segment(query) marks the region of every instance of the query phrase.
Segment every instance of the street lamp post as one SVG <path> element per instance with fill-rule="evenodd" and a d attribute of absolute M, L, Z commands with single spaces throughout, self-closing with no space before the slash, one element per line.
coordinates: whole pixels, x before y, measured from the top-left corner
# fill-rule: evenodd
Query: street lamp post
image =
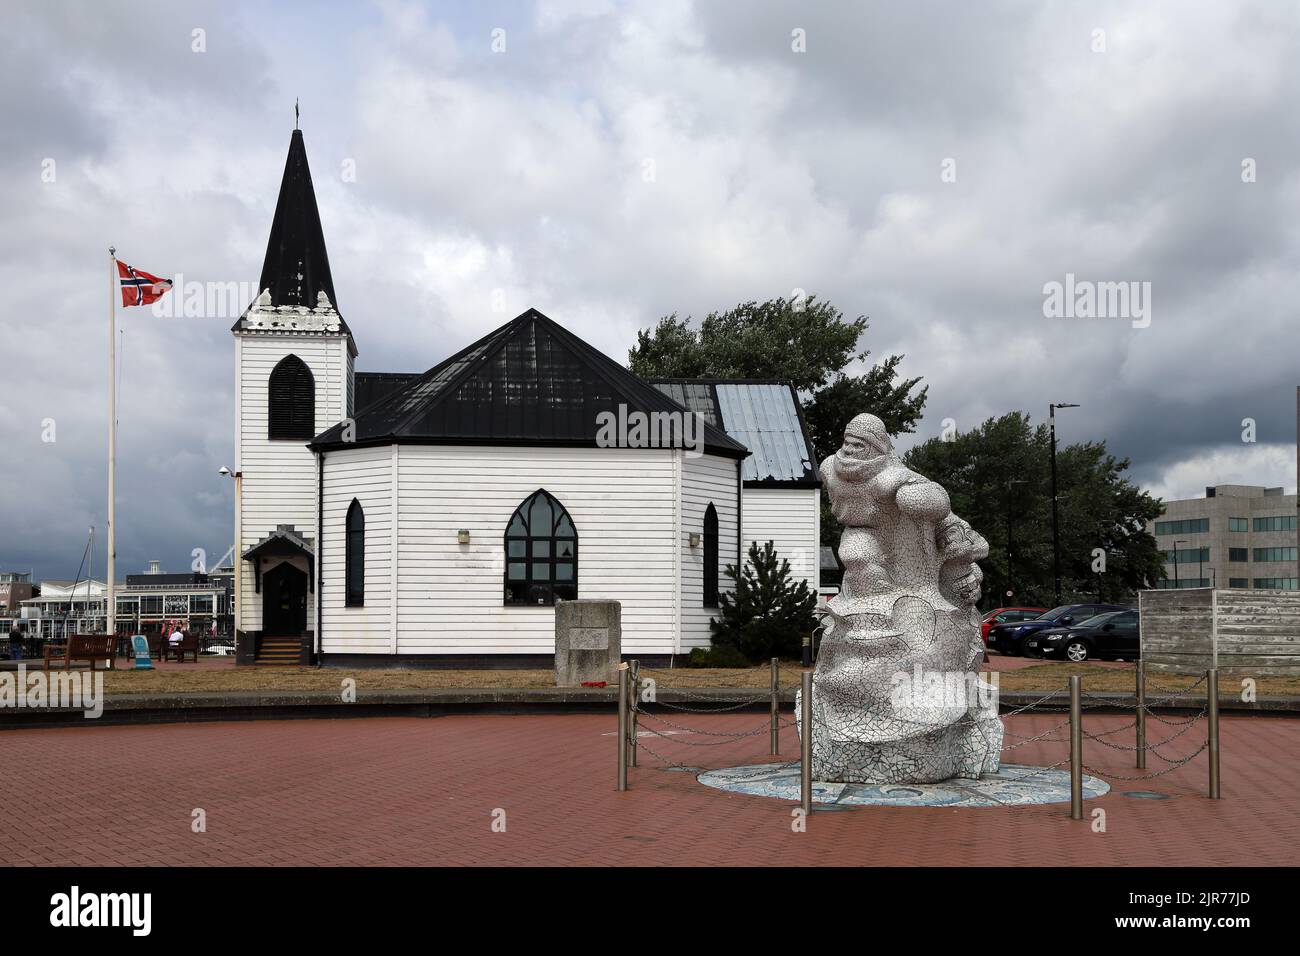
<path fill-rule="evenodd" d="M 1006 533 L 1007 543 L 1007 592 L 1014 591 L 1013 558 L 1013 544 L 1012 523 L 1013 519 L 1012 506 L 1012 489 L 1015 484 L 1022 484 L 1028 481 L 1024 479 L 1007 479 L 1007 529 Z"/>
<path fill-rule="evenodd" d="M 1049 414 L 1051 441 L 1051 484 L 1054 584 L 1055 606 L 1060 606 L 1062 601 L 1059 544 L 1059 517 L 1057 479 L 1055 409 L 1079 407 L 1078 403 L 1051 403 L 1049 407 Z"/>

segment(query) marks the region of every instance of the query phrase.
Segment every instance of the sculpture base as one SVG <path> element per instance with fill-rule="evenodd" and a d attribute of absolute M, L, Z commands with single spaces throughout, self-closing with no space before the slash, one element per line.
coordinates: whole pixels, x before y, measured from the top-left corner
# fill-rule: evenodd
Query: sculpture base
<path fill-rule="evenodd" d="M 825 734 L 814 736 L 813 771 L 816 778 L 830 781 L 864 784 L 931 784 L 958 778 L 976 779 L 998 770 L 997 751 L 990 753 L 984 749 L 984 740 L 970 720 L 907 740 L 872 743 L 847 740 L 832 740 Z M 997 725 L 997 747 L 1001 745 L 1001 728 Z"/>
<path fill-rule="evenodd" d="M 930 784 L 870 784 L 813 782 L 813 800 L 814 804 L 848 806 L 926 806 L 971 807 L 1020 806 L 1070 802 L 1069 770 L 1003 764 L 997 772 L 983 775 L 977 779 L 956 779 Z M 708 771 L 697 775 L 698 782 L 715 789 L 798 802 L 800 798 L 800 766 L 777 763 L 745 766 Z M 1107 782 L 1089 775 L 1083 775 L 1083 794 L 1085 799 L 1103 796 L 1111 790 Z"/>

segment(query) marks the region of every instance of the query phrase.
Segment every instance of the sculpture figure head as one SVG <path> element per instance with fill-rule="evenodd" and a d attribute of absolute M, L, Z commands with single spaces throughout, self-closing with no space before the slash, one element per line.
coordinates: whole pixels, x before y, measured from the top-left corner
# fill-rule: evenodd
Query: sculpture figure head
<path fill-rule="evenodd" d="M 893 446 L 883 422 L 876 416 L 869 414 L 860 414 L 853 418 L 845 428 L 841 446 L 834 455 L 835 472 L 838 476 L 851 481 L 863 480 L 877 473 L 893 456 Z"/>
<path fill-rule="evenodd" d="M 864 413 L 854 417 L 845 428 L 842 451 L 867 460 L 876 456 L 890 454 L 893 450 L 892 442 L 882 420 L 875 415 Z"/>

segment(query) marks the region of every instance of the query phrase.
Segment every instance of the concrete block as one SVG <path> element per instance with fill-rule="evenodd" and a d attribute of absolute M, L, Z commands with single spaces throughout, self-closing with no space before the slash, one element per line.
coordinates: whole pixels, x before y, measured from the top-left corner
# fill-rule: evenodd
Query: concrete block
<path fill-rule="evenodd" d="M 573 686 L 584 682 L 617 681 L 617 664 L 621 661 L 621 605 L 619 601 L 579 599 L 560 603 L 555 606 L 555 681 L 557 686 Z"/>

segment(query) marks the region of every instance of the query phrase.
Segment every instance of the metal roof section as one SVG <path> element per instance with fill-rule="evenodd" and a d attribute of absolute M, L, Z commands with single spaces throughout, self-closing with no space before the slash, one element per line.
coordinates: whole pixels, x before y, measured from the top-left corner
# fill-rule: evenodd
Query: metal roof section
<path fill-rule="evenodd" d="M 716 393 L 723 423 L 728 434 L 752 450 L 753 454 L 743 465 L 742 477 L 745 481 L 818 483 L 817 467 L 807 441 L 794 392 L 789 384 L 717 383 Z"/>
<path fill-rule="evenodd" d="M 354 411 L 363 411 L 371 405 L 409 383 L 421 373 L 413 373 L 354 372 Z"/>
<path fill-rule="evenodd" d="M 541 313 L 531 309 L 355 414 L 353 442 L 343 441 L 343 422 L 318 435 L 310 447 L 324 449 L 372 444 L 405 443 L 595 446 L 602 412 L 618 414 L 621 405 L 629 412 L 686 414 L 686 409 Z M 703 440 L 706 451 L 738 459 L 750 454 L 746 448 L 706 422 Z"/>
<path fill-rule="evenodd" d="M 712 382 L 705 380 L 661 379 L 649 381 L 656 388 L 690 411 L 700 413 L 707 423 L 715 427 L 722 427 Z"/>
<path fill-rule="evenodd" d="M 721 424 L 728 435 L 748 447 L 752 454 L 742 465 L 742 479 L 747 487 L 817 487 L 821 484 L 818 467 L 795 391 L 789 383 L 774 380 L 652 379 L 654 386 L 681 404 Z"/>

